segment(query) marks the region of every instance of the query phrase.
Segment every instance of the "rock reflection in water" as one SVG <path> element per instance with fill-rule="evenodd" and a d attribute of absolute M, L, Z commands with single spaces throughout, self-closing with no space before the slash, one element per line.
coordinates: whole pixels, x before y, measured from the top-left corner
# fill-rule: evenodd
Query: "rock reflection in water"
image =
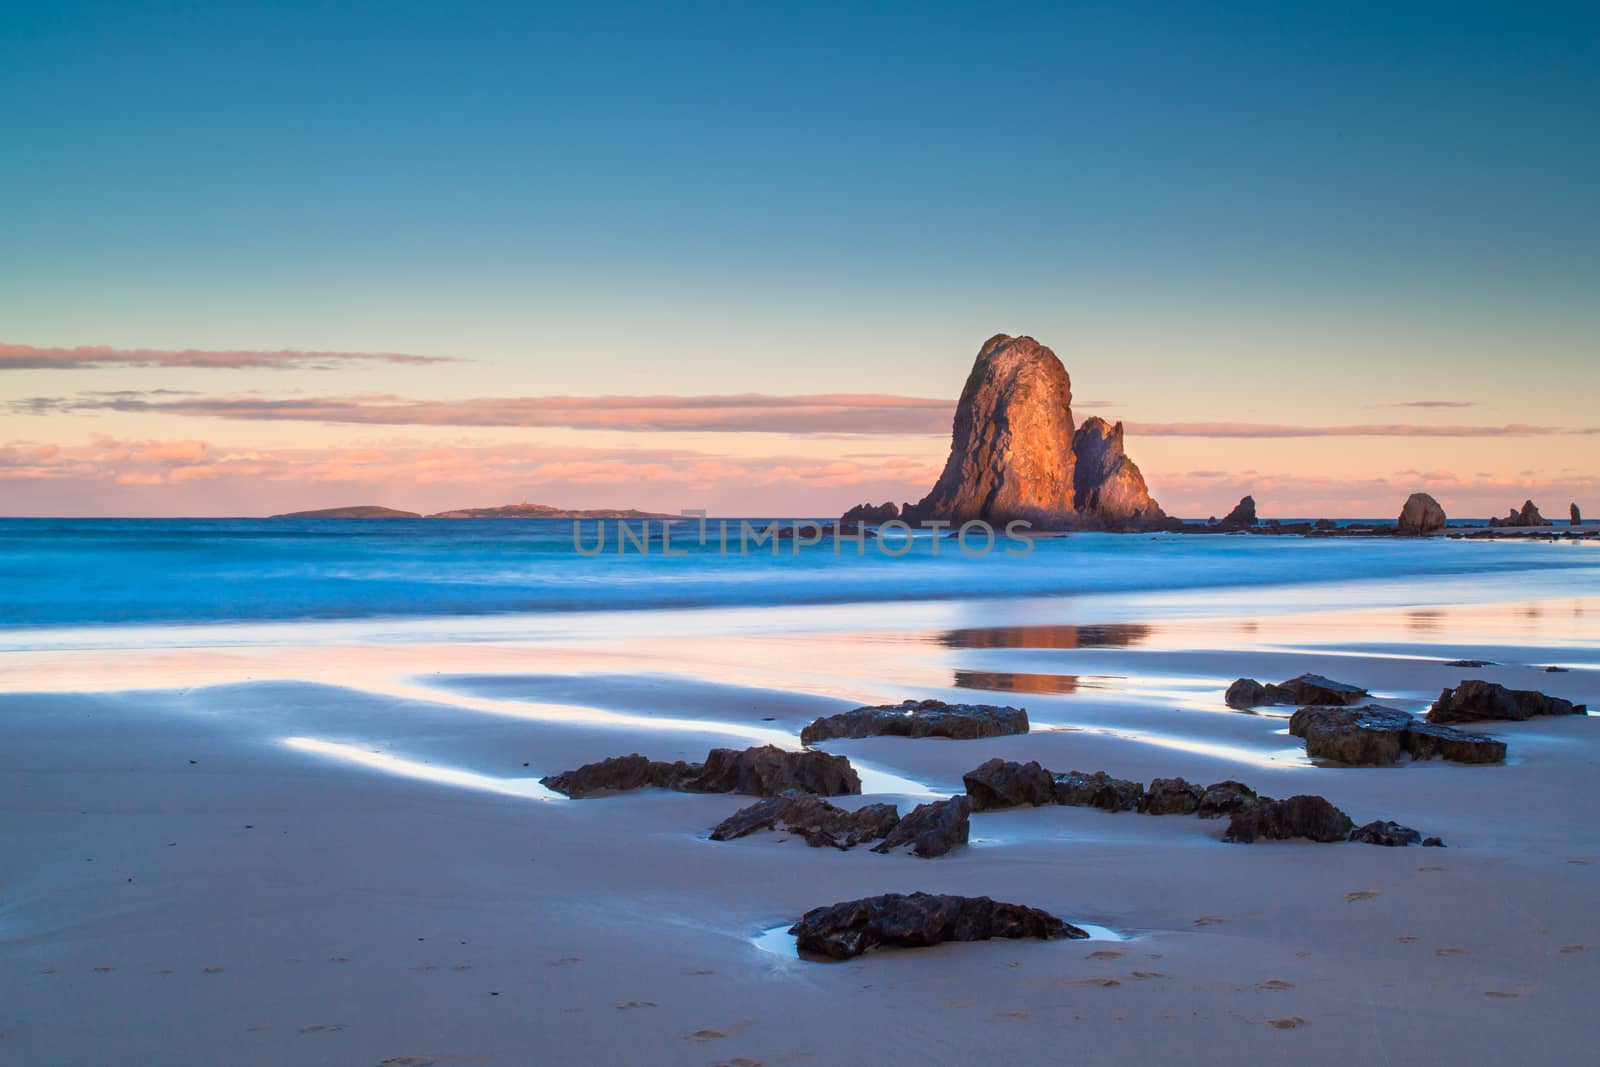
<path fill-rule="evenodd" d="M 1050 694 L 1073 694 L 1080 686 L 1080 676 L 1031 673 L 955 670 L 953 684 L 956 688 L 987 691 Z"/>
<path fill-rule="evenodd" d="M 1064 649 L 1123 648 L 1140 644 L 1152 637 L 1153 627 L 1146 625 L 1129 623 L 1100 625 L 1047 625 L 971 628 L 946 631 L 939 636 L 940 643 L 949 648 L 1019 648 Z"/>

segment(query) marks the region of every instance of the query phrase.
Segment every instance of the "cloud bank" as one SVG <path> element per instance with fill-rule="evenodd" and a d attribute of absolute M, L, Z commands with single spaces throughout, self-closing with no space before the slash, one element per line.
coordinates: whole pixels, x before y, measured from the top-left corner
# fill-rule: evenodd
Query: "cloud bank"
<path fill-rule="evenodd" d="M 133 367 L 170 367 L 224 369 L 262 368 L 278 369 L 323 370 L 354 364 L 373 363 L 418 365 L 457 362 L 454 358 L 396 353 L 291 350 L 247 350 L 118 348 L 110 346 L 46 347 L 0 342 L 0 370 L 46 369 L 61 370 L 97 369 L 116 366 Z"/>

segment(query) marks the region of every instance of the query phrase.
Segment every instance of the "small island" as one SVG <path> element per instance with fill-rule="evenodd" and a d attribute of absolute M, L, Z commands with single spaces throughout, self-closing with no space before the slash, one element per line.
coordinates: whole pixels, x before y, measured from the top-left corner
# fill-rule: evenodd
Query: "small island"
<path fill-rule="evenodd" d="M 418 513 L 370 505 L 361 505 L 295 512 L 272 515 L 271 519 L 419 519 L 423 517 Z"/>

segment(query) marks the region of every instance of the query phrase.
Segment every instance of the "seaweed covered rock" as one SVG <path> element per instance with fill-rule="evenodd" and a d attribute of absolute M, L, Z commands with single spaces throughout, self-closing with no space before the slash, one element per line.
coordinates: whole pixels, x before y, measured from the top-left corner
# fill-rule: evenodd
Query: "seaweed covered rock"
<path fill-rule="evenodd" d="M 1114 778 L 1102 771 L 1089 774 L 1075 771 L 1053 776 L 1052 790 L 1055 804 L 1092 807 L 1111 812 L 1133 810 L 1139 806 L 1144 790 L 1143 784 L 1134 781 Z"/>
<path fill-rule="evenodd" d="M 994 758 L 963 776 L 964 787 L 972 803 L 972 810 L 980 812 L 1027 805 L 1039 806 L 1055 803 L 1053 775 L 1034 760 L 1025 764 Z"/>
<path fill-rule="evenodd" d="M 909 845 L 913 854 L 923 858 L 932 858 L 942 855 L 967 842 L 969 835 L 969 818 L 972 808 L 970 798 L 958 794 L 943 801 L 924 803 L 900 820 L 887 835 L 884 841 L 872 850 L 878 853 L 887 853 Z"/>
<path fill-rule="evenodd" d="M 788 932 L 796 937 L 799 951 L 845 960 L 879 946 L 924 947 L 950 941 L 977 941 L 995 938 L 1084 939 L 1089 934 L 1041 910 L 986 898 L 920 893 L 890 894 L 842 902 L 808 911 Z"/>
<path fill-rule="evenodd" d="M 838 807 L 813 794 L 790 791 L 741 809 L 714 828 L 710 835 L 712 841 L 728 841 L 764 830 L 783 830 L 799 836 L 812 846 L 848 849 L 865 842 L 887 837 L 900 821 L 895 805 L 880 803 L 866 805 L 852 812 Z"/>
<path fill-rule="evenodd" d="M 898 705 L 868 706 L 815 720 L 801 732 L 801 741 L 807 745 L 832 738 L 860 738 L 876 736 L 928 738 L 973 739 L 1027 733 L 1029 728 L 1026 710 L 1014 707 L 979 704 L 951 704 L 938 700 L 906 701 Z"/>
<path fill-rule="evenodd" d="M 1344 840 L 1354 827 L 1353 821 L 1342 811 L 1320 796 L 1300 795 L 1283 800 L 1260 798 L 1257 804 L 1234 814 L 1223 837 L 1226 842 L 1247 843 L 1263 840 L 1285 840 L 1301 838 L 1324 843 Z"/>
<path fill-rule="evenodd" d="M 1433 723 L 1450 723 L 1492 720 L 1523 721 L 1534 717 L 1587 714 L 1586 706 L 1531 690 L 1512 690 L 1497 683 L 1475 679 L 1463 680 L 1455 689 L 1445 688 L 1428 713 L 1427 720 Z"/>

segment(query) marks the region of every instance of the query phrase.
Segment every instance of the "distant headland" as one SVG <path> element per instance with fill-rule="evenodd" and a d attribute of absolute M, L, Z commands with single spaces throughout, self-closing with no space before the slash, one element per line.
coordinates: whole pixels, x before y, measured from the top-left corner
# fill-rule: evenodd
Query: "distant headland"
<path fill-rule="evenodd" d="M 540 504 L 520 503 L 491 507 L 459 509 L 424 515 L 420 513 L 372 505 L 365 505 L 292 512 L 272 515 L 271 519 L 590 519 L 681 519 L 681 516 L 630 509 L 569 509 Z"/>

